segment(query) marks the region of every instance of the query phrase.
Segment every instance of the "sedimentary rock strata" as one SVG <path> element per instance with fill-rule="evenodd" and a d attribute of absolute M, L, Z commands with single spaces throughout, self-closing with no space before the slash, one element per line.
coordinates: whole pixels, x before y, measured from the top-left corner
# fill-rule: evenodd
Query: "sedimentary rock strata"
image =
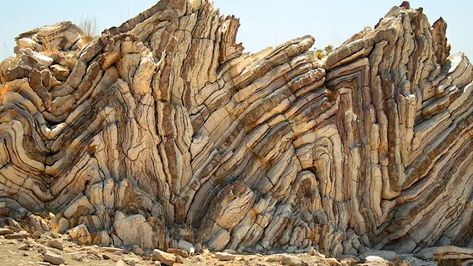
<path fill-rule="evenodd" d="M 1 66 L 0 123 L 0 213 L 25 217 L 30 213 L 52 212 L 56 214 L 54 229 L 66 232 L 85 244 L 166 248 L 179 239 L 203 244 L 215 250 L 261 251 L 282 248 L 288 251 L 312 246 L 330 255 L 359 254 L 368 248 L 396 250 L 401 253 L 415 253 L 432 246 L 460 246 L 464 254 L 470 254 L 473 243 L 473 72 L 471 63 L 464 54 L 450 55 L 450 47 L 445 36 L 447 24 L 441 19 L 430 25 L 421 9 L 411 9 L 407 4 L 391 9 L 375 26 L 354 35 L 323 60 L 318 60 L 311 49 L 315 38 L 305 36 L 256 53 L 245 53 L 242 45 L 235 43 L 239 19 L 222 16 L 208 0 L 162 0 L 153 7 L 121 25 L 107 30 L 90 43 L 85 43 L 81 29 L 68 22 L 33 30 L 17 37 L 16 57 L 3 61 Z"/>

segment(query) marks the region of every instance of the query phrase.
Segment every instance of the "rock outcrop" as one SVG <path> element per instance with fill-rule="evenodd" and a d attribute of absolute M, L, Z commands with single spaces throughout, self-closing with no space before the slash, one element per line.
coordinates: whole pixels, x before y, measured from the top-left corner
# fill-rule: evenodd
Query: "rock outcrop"
<path fill-rule="evenodd" d="M 325 59 L 318 60 L 311 49 L 315 38 L 305 36 L 253 54 L 244 52 L 242 45 L 235 43 L 239 20 L 232 16 L 224 18 L 208 0 L 162 0 L 153 7 L 121 25 L 107 30 L 90 43 L 83 42 L 82 30 L 70 23 L 62 23 L 21 34 L 17 39 L 16 57 L 2 61 L 0 72 L 0 215 L 27 217 L 33 213 L 51 212 L 56 214 L 53 230 L 69 230 L 81 243 L 167 249 L 175 239 L 202 244 L 214 250 L 261 251 L 275 249 L 293 250 L 314 247 L 329 255 L 358 254 L 373 249 L 386 249 L 404 253 L 432 254 L 422 249 L 435 246 L 463 247 L 461 256 L 470 256 L 473 245 L 473 68 L 464 54 L 451 55 L 446 36 L 446 23 L 441 19 L 431 26 L 421 9 L 411 9 L 406 3 L 389 11 L 373 29 L 366 29 L 350 38 Z"/>

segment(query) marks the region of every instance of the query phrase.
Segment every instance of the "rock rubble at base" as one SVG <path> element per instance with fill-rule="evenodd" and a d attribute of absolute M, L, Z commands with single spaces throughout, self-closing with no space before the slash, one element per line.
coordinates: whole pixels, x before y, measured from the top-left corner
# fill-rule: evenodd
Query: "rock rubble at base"
<path fill-rule="evenodd" d="M 0 62 L 0 216 L 27 220 L 29 232 L 67 232 L 73 240 L 85 245 L 116 246 L 145 253 L 157 249 L 179 248 L 192 255 L 198 244 L 215 251 L 230 250 L 253 253 L 280 250 L 290 253 L 312 248 L 331 256 L 357 256 L 371 250 L 390 250 L 400 254 L 424 254 L 433 258 L 439 255 L 468 261 L 472 246 L 473 208 L 473 66 L 463 53 L 451 55 L 446 35 L 446 22 L 440 19 L 431 25 L 421 9 L 411 9 L 407 3 L 391 9 L 374 28 L 368 28 L 350 38 L 325 58 L 319 60 L 311 49 L 315 40 L 310 36 L 304 36 L 256 53 L 245 53 L 242 45 L 235 43 L 239 20 L 232 16 L 225 17 L 207 0 L 162 0 L 153 7 L 119 26 L 107 30 L 87 44 L 81 29 L 68 21 L 32 30 L 17 37 L 16 56 Z M 29 233 L 19 230 L 3 236 L 12 239 L 26 239 Z M 52 212 L 50 224 L 36 214 Z M 183 256 L 170 253 L 177 261 Z M 193 252 L 187 243 L 196 243 Z"/>
<path fill-rule="evenodd" d="M 153 259 L 160 262 L 165 265 L 171 266 L 175 264 L 177 262 L 177 258 L 176 255 L 166 252 L 162 251 L 158 249 L 155 249 L 153 252 Z"/>
<path fill-rule="evenodd" d="M 231 261 L 236 259 L 237 257 L 236 255 L 225 252 L 216 252 L 215 254 L 216 258 L 220 260 L 221 261 Z"/>
<path fill-rule="evenodd" d="M 44 254 L 43 257 L 44 262 L 48 262 L 54 265 L 58 265 L 65 264 L 65 260 L 64 259 L 61 255 L 50 252 L 48 252 Z"/>
<path fill-rule="evenodd" d="M 404 266 L 431 265 L 442 265 L 450 263 L 457 263 L 454 265 L 469 265 L 473 260 L 473 249 L 450 246 L 424 249 L 415 254 L 400 254 L 392 251 L 382 250 L 369 250 L 358 256 L 343 256 L 337 259 L 327 257 L 314 249 L 298 250 L 291 254 L 283 252 L 244 254 L 231 250 L 227 250 L 220 252 L 210 252 L 205 248 L 191 254 L 177 246 L 169 248 L 165 251 L 157 249 L 151 250 L 145 250 L 137 253 L 137 246 L 127 249 L 112 247 L 86 246 L 73 239 L 70 235 L 63 235 L 48 231 L 36 234 L 28 233 L 26 238 L 20 239 L 6 239 L 5 236 L 21 230 L 29 226 L 23 224 L 13 230 L 0 227 L 0 231 L 7 232 L 0 237 L 0 244 L 2 252 L 0 256 L 1 265 L 35 265 L 43 263 L 47 265 L 98 265 L 188 265 L 258 265 L 262 266 L 293 265 L 303 266 L 310 265 L 330 265 L 337 266 L 366 265 L 370 266 L 381 265 L 400 265 Z M 194 245 L 186 241 L 188 246 Z M 51 223 L 46 218 L 44 222 Z"/>

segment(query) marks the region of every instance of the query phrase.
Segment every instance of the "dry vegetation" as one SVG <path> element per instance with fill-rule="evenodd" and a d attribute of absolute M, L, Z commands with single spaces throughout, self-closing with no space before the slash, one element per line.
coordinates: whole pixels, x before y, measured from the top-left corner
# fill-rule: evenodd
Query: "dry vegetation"
<path fill-rule="evenodd" d="M 332 45 L 327 45 L 325 48 L 321 49 L 316 49 L 315 52 L 315 57 L 320 60 L 326 57 L 334 51 L 334 49 Z"/>
<path fill-rule="evenodd" d="M 83 32 L 82 41 L 86 44 L 90 43 L 92 41 L 96 38 L 97 32 L 97 28 L 96 21 L 95 17 L 88 17 L 86 18 L 81 20 L 79 26 Z"/>

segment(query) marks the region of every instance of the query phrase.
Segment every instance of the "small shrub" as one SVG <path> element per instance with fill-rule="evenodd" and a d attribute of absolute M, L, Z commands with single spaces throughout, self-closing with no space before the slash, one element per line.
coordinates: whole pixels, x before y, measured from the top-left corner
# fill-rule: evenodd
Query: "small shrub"
<path fill-rule="evenodd" d="M 95 39 L 97 29 L 96 28 L 96 20 L 97 19 L 88 17 L 82 20 L 81 21 L 79 25 L 83 33 L 82 40 L 85 43 L 83 44 L 87 44 L 89 43 L 93 40 Z"/>
<path fill-rule="evenodd" d="M 316 49 L 313 54 L 318 60 L 321 60 L 326 57 L 332 53 L 333 53 L 334 49 L 332 45 L 327 45 L 325 48 L 321 49 Z"/>
<path fill-rule="evenodd" d="M 328 45 L 324 48 L 325 56 L 327 56 L 333 52 L 333 47 L 332 45 Z"/>
<path fill-rule="evenodd" d="M 315 52 L 315 57 L 320 60 L 324 57 L 325 57 L 325 54 L 323 50 L 319 49 L 318 48 Z"/>

